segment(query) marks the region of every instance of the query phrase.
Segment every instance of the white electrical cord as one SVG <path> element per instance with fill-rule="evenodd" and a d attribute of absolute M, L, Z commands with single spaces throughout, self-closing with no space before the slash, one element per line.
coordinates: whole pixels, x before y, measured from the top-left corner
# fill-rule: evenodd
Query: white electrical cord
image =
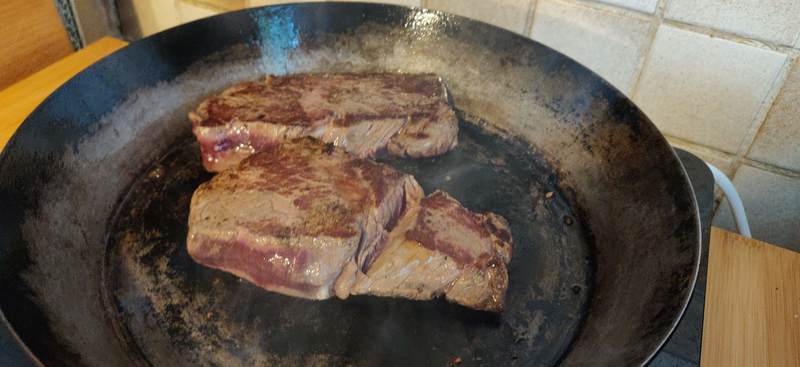
<path fill-rule="evenodd" d="M 737 228 L 740 234 L 747 237 L 752 237 L 743 204 L 739 195 L 733 184 L 723 172 L 712 164 L 706 162 L 706 164 L 712 172 L 715 182 L 721 189 L 725 195 L 731 208 Z"/>

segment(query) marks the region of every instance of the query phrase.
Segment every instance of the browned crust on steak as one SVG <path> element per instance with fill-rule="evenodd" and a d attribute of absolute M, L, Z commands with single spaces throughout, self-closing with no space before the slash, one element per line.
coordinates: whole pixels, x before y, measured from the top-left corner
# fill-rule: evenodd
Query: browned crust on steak
<path fill-rule="evenodd" d="M 440 79 L 432 74 L 368 73 L 270 75 L 262 80 L 243 82 L 205 100 L 189 117 L 201 147 L 204 164 L 209 171 L 217 172 L 234 165 L 247 156 L 289 139 L 310 136 L 339 145 L 356 156 L 369 157 L 388 147 L 389 153 L 400 156 L 421 157 L 441 155 L 457 145 L 457 119 L 447 100 L 446 90 Z M 347 136 L 350 130 L 355 131 L 355 136 Z M 372 129 L 373 123 L 380 128 Z"/>
<path fill-rule="evenodd" d="M 309 126 L 327 117 L 332 117 L 336 124 L 346 126 L 358 121 L 404 117 L 418 119 L 433 116 L 445 100 L 445 91 L 439 78 L 433 74 L 363 73 L 324 73 L 320 74 L 298 74 L 282 76 L 270 75 L 260 81 L 249 81 L 233 86 L 217 96 L 213 96 L 206 100 L 196 112 L 199 118 L 193 121 L 195 126 L 211 127 L 225 124 L 234 119 L 241 121 L 261 121 L 284 125 Z M 322 101 L 334 106 L 354 97 L 362 97 L 369 90 L 367 83 L 377 84 L 383 92 L 408 94 L 416 98 L 398 99 L 371 111 L 338 113 L 334 109 L 317 106 L 304 107 L 299 101 L 303 94 L 312 91 L 318 92 Z"/>
<path fill-rule="evenodd" d="M 266 289 L 301 297 L 323 299 L 331 296 L 335 284 L 337 277 L 348 275 L 341 273 L 346 263 L 357 262 L 360 267 L 366 255 L 361 256 L 362 249 L 378 245 L 391 225 L 402 214 L 403 202 L 410 196 L 419 200 L 421 189 L 413 178 L 382 164 L 356 158 L 340 149 L 311 138 L 303 138 L 272 147 L 245 159 L 235 168 L 220 173 L 197 189 L 192 198 L 187 246 L 190 255 L 199 263 L 234 273 Z"/>
<path fill-rule="evenodd" d="M 448 300 L 476 309 L 499 312 L 503 309 L 508 282 L 507 265 L 511 259 L 512 245 L 509 226 L 505 219 L 493 213 L 473 213 L 443 191 L 438 190 L 422 200 L 414 226 L 404 234 L 407 240 L 417 241 L 423 247 L 443 253 L 452 258 L 462 271 L 460 276 L 443 291 Z"/>
<path fill-rule="evenodd" d="M 413 240 L 430 249 L 444 253 L 455 259 L 459 264 L 483 267 L 488 266 L 495 254 L 499 255 L 508 253 L 508 259 L 503 259 L 507 256 L 501 256 L 504 263 L 510 261 L 511 245 L 510 233 L 507 222 L 503 218 L 492 213 L 484 214 L 477 214 L 468 210 L 445 192 L 438 190 L 422 200 L 421 207 L 414 226 L 405 235 L 407 239 Z M 455 238 L 448 238 L 448 228 L 457 228 L 459 236 L 473 241 L 492 244 L 493 250 L 488 252 L 466 246 Z"/>
<path fill-rule="evenodd" d="M 335 295 L 343 299 L 352 294 L 367 294 L 424 300 L 442 296 L 453 302 L 475 309 L 499 312 L 503 309 L 508 282 L 507 265 L 511 258 L 512 241 L 508 223 L 501 217 L 492 213 L 473 213 L 441 190 L 423 198 L 422 190 L 413 178 L 386 165 L 355 157 L 338 148 L 311 138 L 302 138 L 268 148 L 245 159 L 234 169 L 226 170 L 200 186 L 193 194 L 189 218 L 188 253 L 199 263 L 235 274 L 268 290 L 305 298 L 324 299 Z"/>

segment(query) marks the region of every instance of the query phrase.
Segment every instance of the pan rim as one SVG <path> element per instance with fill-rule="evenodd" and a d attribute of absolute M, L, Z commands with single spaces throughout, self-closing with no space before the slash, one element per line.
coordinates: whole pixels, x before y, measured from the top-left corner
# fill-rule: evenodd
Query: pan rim
<path fill-rule="evenodd" d="M 0 323 L 3 325 L 0 327 L 5 327 L 11 336 L 14 342 L 15 342 L 14 347 L 17 347 L 22 354 L 27 357 L 29 362 L 33 363 L 34 365 L 43 367 L 45 366 L 41 361 L 30 349 L 26 343 L 22 341 L 15 329 L 12 326 L 5 316 L 4 312 L 0 308 Z"/>
<path fill-rule="evenodd" d="M 669 330 L 662 339 L 657 346 L 639 366 L 645 366 L 652 362 L 656 355 L 660 353 L 667 342 L 674 333 L 685 314 L 691 300 L 695 295 L 695 287 L 698 280 L 703 251 L 703 238 L 702 224 L 700 220 L 700 213 L 694 188 L 692 185 L 685 167 L 675 151 L 662 134 L 661 137 L 670 149 L 673 157 L 677 162 L 680 167 L 684 181 L 684 185 L 689 189 L 692 206 L 694 210 L 694 219 L 697 236 L 696 247 L 697 251 L 695 256 L 693 270 L 688 293 L 682 304 L 680 313 L 673 321 Z"/>

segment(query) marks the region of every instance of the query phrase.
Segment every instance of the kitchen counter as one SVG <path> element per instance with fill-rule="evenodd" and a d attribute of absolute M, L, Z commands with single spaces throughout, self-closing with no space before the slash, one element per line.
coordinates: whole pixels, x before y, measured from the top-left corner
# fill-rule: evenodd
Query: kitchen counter
<path fill-rule="evenodd" d="M 709 227 L 713 205 L 713 180 L 708 180 L 708 172 L 697 158 L 685 152 L 679 152 L 697 193 L 704 230 L 704 250 L 700 276 L 687 312 L 673 336 L 653 362 L 654 366 L 692 366 L 701 361 L 702 366 L 800 366 L 800 254 L 714 228 Z M 104 38 L 19 82 L 0 92 L 0 150 L 20 124 L 48 95 L 73 76 L 99 59 L 125 46 L 125 42 L 110 38 Z M 7 330 L 0 330 L 0 365 L 6 365 L 1 361 L 19 361 L 23 354 L 12 346 Z"/>

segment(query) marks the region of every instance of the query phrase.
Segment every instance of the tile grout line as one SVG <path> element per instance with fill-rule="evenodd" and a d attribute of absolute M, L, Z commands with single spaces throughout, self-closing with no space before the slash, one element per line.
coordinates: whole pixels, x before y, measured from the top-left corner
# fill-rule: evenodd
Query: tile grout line
<path fill-rule="evenodd" d="M 651 16 L 651 25 L 648 31 L 648 42 L 641 59 L 637 66 L 637 70 L 634 76 L 630 92 L 630 98 L 635 100 L 635 97 L 638 92 L 641 78 L 650 62 L 652 55 L 656 36 L 663 21 L 663 17 L 666 6 L 666 0 L 658 0 L 655 11 Z"/>
<path fill-rule="evenodd" d="M 579 3 L 597 10 L 602 10 L 615 12 L 620 13 L 634 13 L 642 17 L 650 17 L 654 15 L 655 11 L 652 13 L 636 9 L 625 7 L 624 6 L 606 3 L 601 0 L 568 0 L 574 2 Z"/>
<path fill-rule="evenodd" d="M 800 39 L 800 33 L 797 35 L 793 45 L 783 45 L 773 42 L 752 38 L 734 33 L 713 28 L 664 18 L 663 16 L 668 0 L 659 0 L 656 7 L 656 11 L 652 14 L 616 5 L 601 3 L 596 0 L 573 0 L 580 2 L 597 9 L 609 9 L 609 8 L 651 16 L 658 16 L 662 23 L 681 29 L 690 31 L 747 45 L 754 47 L 795 55 L 800 55 L 800 47 L 797 43 Z"/>
<path fill-rule="evenodd" d="M 795 171 L 776 166 L 745 157 L 742 159 L 742 163 L 755 168 L 777 175 L 792 179 L 800 179 L 800 172 Z"/>
<path fill-rule="evenodd" d="M 635 96 L 640 84 L 640 80 L 646 69 L 652 54 L 655 38 L 661 24 L 666 24 L 674 27 L 731 41 L 787 54 L 787 59 L 771 83 L 768 92 L 760 104 L 759 109 L 745 137 L 735 153 L 728 153 L 709 146 L 664 134 L 670 139 L 680 145 L 731 161 L 730 165 L 724 169 L 733 179 L 740 165 L 744 163 L 772 173 L 790 177 L 797 177 L 800 173 L 767 163 L 754 160 L 745 157 L 757 136 L 782 89 L 783 85 L 788 77 L 794 58 L 800 55 L 800 50 L 795 50 L 788 47 L 773 44 L 707 28 L 664 19 L 668 0 L 658 0 L 655 10 L 652 14 L 608 4 L 597 3 L 596 0 L 572 0 L 576 2 L 601 11 L 615 11 L 634 13 L 652 17 L 653 22 L 648 37 L 650 41 L 635 77 L 631 96 Z"/>
<path fill-rule="evenodd" d="M 539 3 L 539 0 L 530 0 L 529 5 L 529 10 L 526 18 L 524 34 L 527 37 L 532 39 L 533 33 L 533 28 L 534 20 Z"/>
<path fill-rule="evenodd" d="M 730 170 L 734 157 L 732 154 L 719 150 L 715 148 L 695 143 L 676 137 L 666 134 L 664 134 L 671 146 L 685 150 L 696 156 L 705 163 L 709 163 L 701 155 L 722 160 L 726 160 L 731 161 L 725 167 L 717 166 L 720 169 L 728 176 L 730 176 Z M 718 201 L 722 194 L 722 190 L 715 186 L 713 198 Z"/>
<path fill-rule="evenodd" d="M 800 49 L 800 32 L 799 30 L 795 36 L 795 37 L 791 46 L 792 47 L 796 49 Z"/>
<path fill-rule="evenodd" d="M 680 146 L 688 147 L 688 148 L 696 150 L 701 151 L 705 154 L 717 156 L 719 158 L 724 159 L 728 159 L 733 160 L 736 156 L 735 154 L 726 152 L 716 148 L 706 145 L 699 143 L 694 142 L 675 136 L 666 133 L 662 133 L 670 142 Z"/>
<path fill-rule="evenodd" d="M 800 50 L 796 49 L 792 46 L 781 45 L 770 41 L 766 41 L 748 37 L 737 34 L 716 29 L 670 19 L 664 19 L 664 23 L 672 27 L 708 36 L 765 50 L 787 54 L 795 56 L 800 54 Z"/>
<path fill-rule="evenodd" d="M 753 160 L 745 157 L 741 159 L 741 165 L 747 165 L 751 167 L 792 180 L 796 180 L 800 181 L 800 172 L 793 171 L 762 162 Z M 726 207 L 730 211 L 730 205 L 727 199 L 720 194 L 718 198 L 715 193 L 714 204 L 714 208 L 712 212 L 712 225 L 720 209 Z M 731 175 L 730 179 L 733 183 L 735 177 Z M 723 205 L 723 203 L 728 203 L 728 205 Z"/>
<path fill-rule="evenodd" d="M 724 160 L 729 160 L 733 161 L 733 155 L 715 148 L 692 142 L 676 137 L 667 134 L 663 134 L 673 148 L 677 148 L 685 150 L 694 155 L 705 163 L 709 163 L 702 157 L 699 155 L 704 155 Z M 714 185 L 713 194 L 713 204 L 711 212 L 713 218 L 722 199 L 723 193 L 721 189 L 716 185 Z M 730 176 L 729 169 L 730 171 L 730 162 L 727 167 L 716 166 L 721 169 L 726 176 Z"/>
<path fill-rule="evenodd" d="M 787 56 L 785 61 L 778 73 L 770 84 L 769 90 L 761 102 L 758 110 L 739 146 L 736 152 L 736 157 L 731 165 L 733 178 L 735 178 L 736 173 L 752 147 L 760 131 L 764 125 L 777 99 L 780 94 L 787 79 L 793 62 L 793 57 Z"/>

